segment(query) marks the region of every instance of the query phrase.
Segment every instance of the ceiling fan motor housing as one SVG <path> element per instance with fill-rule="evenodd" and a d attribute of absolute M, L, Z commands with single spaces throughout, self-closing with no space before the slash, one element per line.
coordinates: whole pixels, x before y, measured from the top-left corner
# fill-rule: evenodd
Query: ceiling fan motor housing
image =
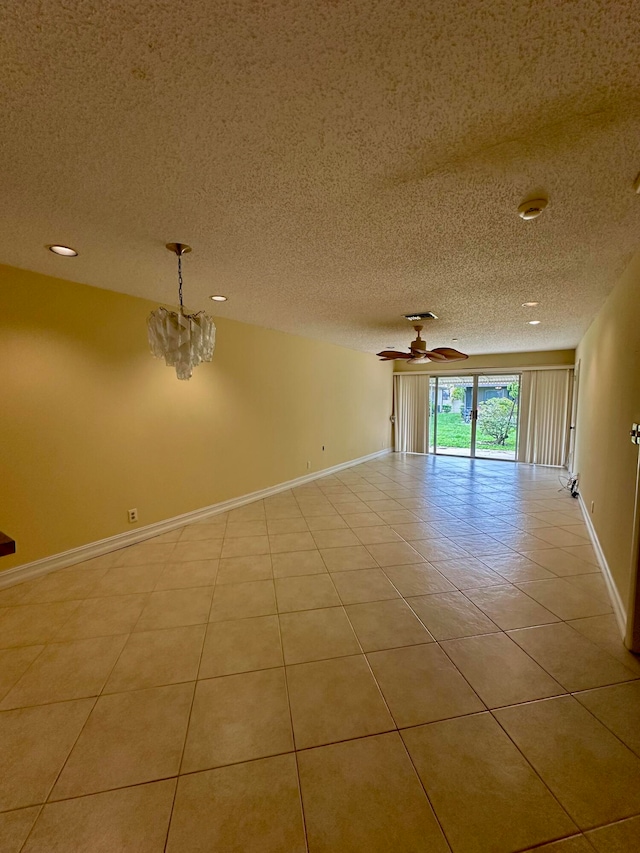
<path fill-rule="evenodd" d="M 426 341 L 420 337 L 420 333 L 423 327 L 421 326 L 414 326 L 415 331 L 417 332 L 417 336 L 415 340 L 411 342 L 410 349 L 413 351 L 419 350 L 426 353 Z"/>

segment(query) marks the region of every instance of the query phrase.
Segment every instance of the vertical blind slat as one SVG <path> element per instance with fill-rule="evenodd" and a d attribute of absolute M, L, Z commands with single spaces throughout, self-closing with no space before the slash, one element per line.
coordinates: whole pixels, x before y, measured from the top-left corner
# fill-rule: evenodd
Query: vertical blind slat
<path fill-rule="evenodd" d="M 566 463 L 569 409 L 570 371 L 566 369 L 561 370 L 531 371 L 524 374 L 521 387 L 520 420 L 520 436 L 518 461 L 538 464 L 562 466 Z"/>
<path fill-rule="evenodd" d="M 396 422 L 395 423 L 395 451 L 402 452 L 428 453 L 428 409 L 429 375 L 407 375 L 395 374 L 394 379 L 394 389 Z"/>

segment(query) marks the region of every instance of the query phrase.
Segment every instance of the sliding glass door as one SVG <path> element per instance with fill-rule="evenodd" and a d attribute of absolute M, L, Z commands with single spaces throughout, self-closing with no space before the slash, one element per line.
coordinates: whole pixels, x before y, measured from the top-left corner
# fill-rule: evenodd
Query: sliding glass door
<path fill-rule="evenodd" d="M 441 375 L 430 378 L 429 413 L 429 452 L 441 455 L 451 455 L 516 461 L 517 452 L 518 418 L 518 404 L 520 381 L 520 374 L 485 374 L 455 376 Z"/>
<path fill-rule="evenodd" d="M 474 405 L 474 376 L 446 376 L 430 377 L 430 415 L 431 451 L 443 455 L 471 456 L 476 425 L 473 417 Z"/>

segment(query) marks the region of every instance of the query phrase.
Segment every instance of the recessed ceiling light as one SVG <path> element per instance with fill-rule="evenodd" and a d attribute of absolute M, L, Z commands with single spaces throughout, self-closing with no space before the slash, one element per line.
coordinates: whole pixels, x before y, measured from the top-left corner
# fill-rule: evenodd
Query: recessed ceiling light
<path fill-rule="evenodd" d="M 522 307 L 535 307 L 539 305 L 539 302 L 535 301 L 530 301 L 532 302 L 528 302 L 522 303 Z"/>
<path fill-rule="evenodd" d="M 458 338 L 452 338 L 452 340 L 451 338 L 452 342 L 457 342 L 458 340 Z"/>
<path fill-rule="evenodd" d="M 214 295 L 210 296 L 210 299 L 217 302 L 223 302 L 227 301 L 227 297 L 222 295 Z"/>
<path fill-rule="evenodd" d="M 528 321 L 528 324 L 531 325 L 536 325 L 540 324 L 541 321 L 537 320 L 531 320 L 533 321 Z"/>
<path fill-rule="evenodd" d="M 525 220 L 530 220 L 538 217 L 548 205 L 548 200 L 544 198 L 538 198 L 536 199 L 528 200 L 519 205 L 518 212 L 521 218 Z"/>
<path fill-rule="evenodd" d="M 48 245 L 47 248 L 52 252 L 58 255 L 69 257 L 73 257 L 78 255 L 78 252 L 74 249 L 70 247 L 61 245 L 53 244 L 55 245 Z"/>

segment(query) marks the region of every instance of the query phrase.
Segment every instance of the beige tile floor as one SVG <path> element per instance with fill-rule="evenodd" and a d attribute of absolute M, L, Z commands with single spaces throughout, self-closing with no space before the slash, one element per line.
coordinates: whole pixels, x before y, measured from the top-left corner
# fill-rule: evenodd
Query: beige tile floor
<path fill-rule="evenodd" d="M 577 503 L 559 488 L 557 471 L 494 461 L 390 456 L 0 592 L 0 852 L 78 853 L 226 851 L 278 853 L 513 853 L 535 849 L 541 853 L 621 853 L 640 850 L 640 661 L 624 649 Z"/>

